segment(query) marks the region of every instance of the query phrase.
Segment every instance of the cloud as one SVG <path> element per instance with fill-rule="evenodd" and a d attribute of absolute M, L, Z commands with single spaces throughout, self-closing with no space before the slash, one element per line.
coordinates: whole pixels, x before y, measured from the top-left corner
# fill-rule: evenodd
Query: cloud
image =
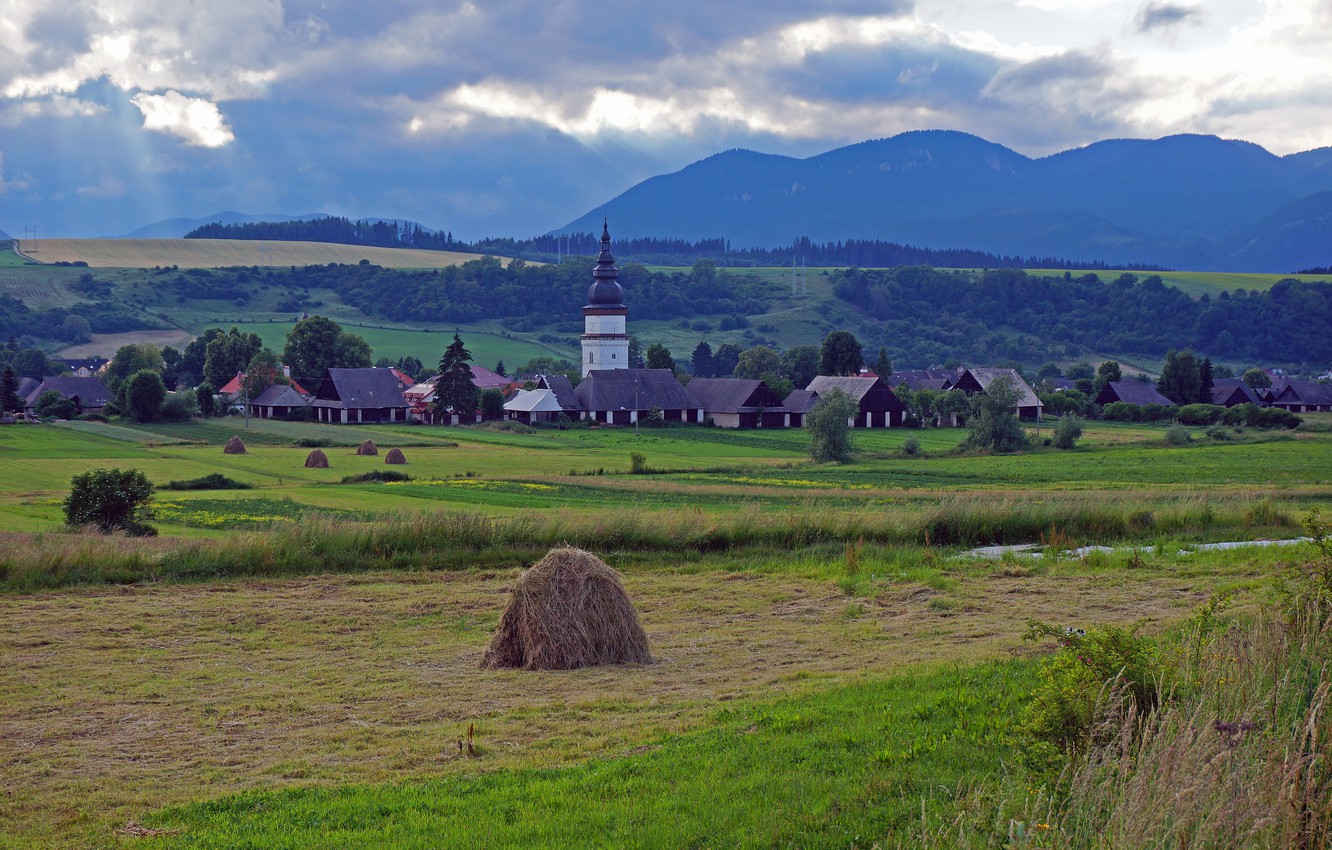
<path fill-rule="evenodd" d="M 1199 25 L 1202 21 L 1204 13 L 1200 7 L 1185 5 L 1162 0 L 1150 0 L 1141 6 L 1133 21 L 1139 32 L 1146 33 L 1160 29 L 1169 29 L 1182 24 Z"/>
<path fill-rule="evenodd" d="M 0 196 L 4 196 L 13 191 L 26 191 L 32 188 L 36 182 L 28 172 L 20 171 L 8 180 L 5 176 L 5 157 L 4 152 L 0 150 Z"/>
<path fill-rule="evenodd" d="M 234 140 L 234 134 L 227 124 L 220 110 L 214 103 L 202 98 L 191 98 L 173 90 L 161 95 L 140 93 L 130 100 L 142 112 L 144 128 L 177 136 L 192 146 L 212 148 L 224 146 Z"/>
<path fill-rule="evenodd" d="M 126 193 L 127 185 L 125 181 L 116 175 L 103 175 L 97 183 L 79 187 L 75 193 L 80 197 L 93 199 L 122 198 Z"/>

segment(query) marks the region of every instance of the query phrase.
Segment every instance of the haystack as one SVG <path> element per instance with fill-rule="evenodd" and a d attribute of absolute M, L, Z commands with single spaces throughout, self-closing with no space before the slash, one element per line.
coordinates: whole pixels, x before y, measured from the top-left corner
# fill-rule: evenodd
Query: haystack
<path fill-rule="evenodd" d="M 373 440 L 367 439 L 358 446 L 356 453 L 359 456 L 374 456 L 378 455 L 378 450 Z"/>
<path fill-rule="evenodd" d="M 304 465 L 307 468 L 329 468 L 329 462 L 327 457 L 323 451 L 319 449 L 314 449 L 308 455 Z"/>
<path fill-rule="evenodd" d="M 228 440 L 223 449 L 223 453 L 231 455 L 247 453 L 246 447 L 241 439 L 237 436 L 233 436 Z"/>
<path fill-rule="evenodd" d="M 532 670 L 560 670 L 610 664 L 651 663 L 648 641 L 618 574 L 594 554 L 574 548 L 560 548 L 551 550 L 539 563 L 522 573 L 481 664 L 482 669 L 513 668 Z"/>
<path fill-rule="evenodd" d="M 385 464 L 398 465 L 407 464 L 407 462 L 401 449 L 394 447 L 387 452 L 385 459 Z"/>

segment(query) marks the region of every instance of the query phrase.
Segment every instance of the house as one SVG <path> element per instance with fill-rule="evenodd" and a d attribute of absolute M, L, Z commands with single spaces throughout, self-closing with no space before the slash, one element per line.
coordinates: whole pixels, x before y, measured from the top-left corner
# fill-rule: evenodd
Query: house
<path fill-rule="evenodd" d="M 897 427 L 902 425 L 906 414 L 906 407 L 881 378 L 852 376 L 816 376 L 806 388 L 808 392 L 818 396 L 823 396 L 833 389 L 840 389 L 857 402 L 859 409 L 857 416 L 849 423 L 852 427 Z M 792 399 L 800 407 L 801 399 Z"/>
<path fill-rule="evenodd" d="M 1043 408 L 1043 404 L 1023 378 L 1013 368 L 997 368 L 976 367 L 963 370 L 953 386 L 970 396 L 986 392 L 995 381 L 1006 378 L 1010 381 L 1020 394 L 1015 410 L 1019 418 L 1040 421 Z"/>
<path fill-rule="evenodd" d="M 1306 380 L 1285 380 L 1279 391 L 1274 384 L 1271 406 L 1281 408 L 1294 413 L 1319 412 L 1332 411 L 1332 385 Z"/>
<path fill-rule="evenodd" d="M 803 423 L 803 412 L 792 413 L 765 381 L 754 379 L 720 378 L 706 378 L 696 377 L 690 381 L 686 389 L 702 405 L 705 420 L 710 418 L 716 426 L 727 428 L 767 428 L 800 427 Z"/>
<path fill-rule="evenodd" d="M 406 422 L 413 406 L 405 399 L 397 378 L 389 368 L 329 368 L 325 373 L 310 403 L 315 410 L 317 421 L 331 423 Z"/>
<path fill-rule="evenodd" d="M 273 384 L 250 402 L 250 414 L 259 418 L 268 419 L 285 417 L 296 411 L 310 408 L 309 400 L 292 386 L 284 384 Z"/>
<path fill-rule="evenodd" d="M 519 389 L 515 396 L 504 404 L 504 408 L 511 419 L 528 424 L 539 422 L 555 422 L 565 412 L 554 392 L 549 389 L 520 390 Z"/>
<path fill-rule="evenodd" d="M 109 363 L 108 359 L 100 357 L 90 358 L 53 358 L 52 362 L 65 365 L 75 377 L 91 377 L 101 374 Z"/>
<path fill-rule="evenodd" d="M 222 399 L 228 407 L 239 412 L 243 412 L 245 408 L 244 387 L 245 372 L 238 372 L 233 378 L 216 391 L 216 397 Z M 291 387 L 298 393 L 307 398 L 312 394 L 300 385 L 290 374 L 290 367 L 283 365 L 283 375 Z"/>
<path fill-rule="evenodd" d="M 80 413 L 98 413 L 114 396 L 98 377 L 80 377 L 60 376 L 45 378 L 35 386 L 30 386 L 27 393 L 21 396 L 24 401 L 25 410 L 32 411 L 43 394 L 49 391 L 55 391 L 62 399 L 68 399 L 74 402 Z"/>
<path fill-rule="evenodd" d="M 1256 392 L 1241 379 L 1235 378 L 1218 378 L 1213 380 L 1213 386 L 1211 396 L 1211 403 L 1228 407 L 1249 403 L 1257 405 L 1263 403 Z"/>
<path fill-rule="evenodd" d="M 587 418 L 597 421 L 618 424 L 633 424 L 653 409 L 660 410 L 666 422 L 703 422 L 703 410 L 701 405 L 678 381 L 669 369 L 610 369 L 589 371 L 573 392 Z"/>
<path fill-rule="evenodd" d="M 1160 393 L 1153 384 L 1137 381 L 1112 381 L 1105 385 L 1095 399 L 1095 404 L 1104 405 L 1118 402 L 1140 406 L 1157 405 L 1169 407 L 1175 403 Z"/>
<path fill-rule="evenodd" d="M 480 366 L 473 364 L 468 364 L 472 374 L 472 383 L 479 390 L 495 388 L 505 392 L 515 383 L 512 379 Z"/>

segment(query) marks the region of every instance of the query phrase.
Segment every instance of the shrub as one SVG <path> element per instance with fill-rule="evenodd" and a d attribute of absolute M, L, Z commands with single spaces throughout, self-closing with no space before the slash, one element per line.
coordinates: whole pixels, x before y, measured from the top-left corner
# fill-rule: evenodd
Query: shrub
<path fill-rule="evenodd" d="M 253 489 L 253 485 L 248 484 L 231 479 L 219 473 L 213 473 L 208 475 L 193 479 L 172 481 L 165 485 L 162 489 L 176 491 L 209 490 L 244 490 Z"/>
<path fill-rule="evenodd" d="M 1180 407 L 1177 418 L 1180 423 L 1187 425 L 1201 426 L 1215 424 L 1220 418 L 1226 409 L 1222 406 L 1209 404 L 1190 404 Z"/>
<path fill-rule="evenodd" d="M 321 438 L 299 438 L 293 442 L 294 447 L 309 448 L 328 448 L 333 446 L 333 441 Z"/>
<path fill-rule="evenodd" d="M 1021 397 L 1020 391 L 1010 378 L 1001 377 L 990 384 L 985 392 L 975 395 L 971 400 L 971 407 L 968 417 L 969 434 L 965 445 L 1002 454 L 1027 448 L 1029 441 L 1014 410 Z"/>
<path fill-rule="evenodd" d="M 647 474 L 646 454 L 635 451 L 630 453 L 631 469 L 631 474 Z"/>
<path fill-rule="evenodd" d="M 63 419 L 70 419 L 77 415 L 78 411 L 77 406 L 72 400 L 61 397 L 55 390 L 47 390 L 41 394 L 34 406 L 34 411 L 39 418 L 46 419 L 50 418 Z"/>
<path fill-rule="evenodd" d="M 850 458 L 852 446 L 848 421 L 859 413 L 858 403 L 842 390 L 834 388 L 819 398 L 807 416 L 806 426 L 811 435 L 810 452 L 813 459 L 818 462 L 838 461 L 843 462 Z"/>
<path fill-rule="evenodd" d="M 121 531 L 134 536 L 154 536 L 157 531 L 142 521 L 152 515 L 149 505 L 154 487 L 141 470 L 112 468 L 91 471 L 74 476 L 70 493 L 63 502 L 67 525 L 71 527 L 94 527 L 103 532 Z"/>
<path fill-rule="evenodd" d="M 158 418 L 167 422 L 181 422 L 188 421 L 198 412 L 197 403 L 197 396 L 191 392 L 186 391 L 168 394 L 158 410 Z"/>
<path fill-rule="evenodd" d="M 910 436 L 903 442 L 902 449 L 902 453 L 909 456 L 914 456 L 918 454 L 921 447 L 920 440 L 914 436 Z"/>
<path fill-rule="evenodd" d="M 1071 415 L 1064 415 L 1055 426 L 1052 443 L 1056 448 L 1068 450 L 1074 447 L 1077 441 L 1083 434 L 1085 423 L 1081 418 Z"/>
<path fill-rule="evenodd" d="M 1213 425 L 1204 431 L 1205 436 L 1216 441 L 1227 441 L 1232 439 L 1233 434 L 1229 429 L 1221 425 Z"/>
<path fill-rule="evenodd" d="M 1174 425 L 1167 429 L 1163 438 L 1167 444 L 1173 446 L 1182 446 L 1192 442 L 1192 434 L 1182 425 Z"/>
<path fill-rule="evenodd" d="M 347 476 L 342 479 L 340 483 L 345 484 L 375 482 L 404 482 L 412 480 L 411 476 L 405 473 L 391 470 L 376 470 L 368 472 Z"/>

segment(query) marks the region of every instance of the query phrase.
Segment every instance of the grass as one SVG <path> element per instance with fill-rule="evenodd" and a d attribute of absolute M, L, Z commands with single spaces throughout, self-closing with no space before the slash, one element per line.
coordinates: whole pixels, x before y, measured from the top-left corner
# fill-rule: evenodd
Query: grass
<path fill-rule="evenodd" d="M 149 818 L 157 809 L 238 794 L 299 789 L 267 799 L 274 830 L 291 813 L 346 793 L 350 814 L 369 801 L 387 802 L 401 784 L 437 779 L 476 788 L 478 802 L 513 793 L 541 795 L 631 781 L 647 795 L 656 769 L 684 773 L 734 757 L 763 767 L 717 778 L 706 798 L 774 795 L 773 805 L 833 840 L 842 824 L 887 828 L 878 813 L 858 814 L 867 782 L 881 805 L 898 796 L 911 800 L 893 819 L 919 813 L 914 795 L 951 756 L 942 731 L 989 709 L 988 686 L 957 693 L 958 669 L 1018 649 L 1024 619 L 1125 623 L 1145 616 L 1161 626 L 1183 615 L 1220 582 L 1275 568 L 1272 551 L 1154 562 L 1152 570 L 1086 571 L 1075 562 L 1048 565 L 1019 577 L 992 563 L 945 563 L 920 552 L 860 552 L 858 596 L 836 586 L 848 563 L 841 545 L 786 553 L 612 557 L 641 616 L 658 663 L 646 667 L 544 674 L 476 669 L 521 558 L 514 557 L 461 572 L 437 572 L 428 558 L 406 572 L 220 582 L 154 582 L 125 587 L 87 587 L 0 598 L 0 715 L 0 754 L 7 766 L 0 796 L 1 846 L 104 846 L 131 819 L 157 826 L 190 826 L 180 839 L 202 846 L 234 846 L 235 832 L 208 837 L 227 806 L 254 818 L 255 796 Z M 138 549 L 147 560 L 179 543 L 48 535 L 27 545 Z M 782 777 L 819 792 L 818 819 L 801 821 L 796 800 L 780 791 Z M 699 829 L 696 784 L 672 803 L 686 829 Z M 458 758 L 456 740 L 474 723 L 482 758 Z M 754 815 L 738 802 L 725 828 L 742 831 Z M 491 809 L 477 808 L 478 828 L 505 829 Z M 993 764 L 1001 749 L 956 760 L 956 765 Z M 778 746 L 783 757 L 765 759 L 750 737 Z M 930 604 L 943 591 L 957 603 L 950 611 Z M 623 798 L 615 811 L 642 814 L 632 801 Z M 433 813 L 425 826 L 443 828 Z"/>

